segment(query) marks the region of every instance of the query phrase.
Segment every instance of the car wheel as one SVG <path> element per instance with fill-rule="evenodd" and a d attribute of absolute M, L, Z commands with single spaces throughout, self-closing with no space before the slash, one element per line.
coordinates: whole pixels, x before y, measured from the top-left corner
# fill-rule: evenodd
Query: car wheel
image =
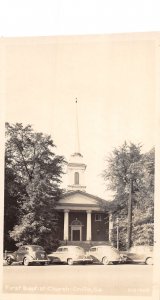
<path fill-rule="evenodd" d="M 107 257 L 103 257 L 102 262 L 104 265 L 108 265 L 109 263 L 109 261 Z"/>
<path fill-rule="evenodd" d="M 7 265 L 11 265 L 13 261 L 12 261 L 11 257 L 7 257 L 6 261 L 7 263 Z"/>
<path fill-rule="evenodd" d="M 39 263 L 43 266 L 45 265 L 45 262 L 43 262 Z"/>
<path fill-rule="evenodd" d="M 29 266 L 30 262 L 29 262 L 28 258 L 25 257 L 23 260 L 23 265 L 25 266 Z"/>
<path fill-rule="evenodd" d="M 73 260 L 74 259 L 70 258 L 68 259 L 67 260 L 67 264 L 69 265 L 73 265 Z"/>
<path fill-rule="evenodd" d="M 149 258 L 147 258 L 145 263 L 148 265 L 153 265 L 153 260 L 150 256 Z"/>

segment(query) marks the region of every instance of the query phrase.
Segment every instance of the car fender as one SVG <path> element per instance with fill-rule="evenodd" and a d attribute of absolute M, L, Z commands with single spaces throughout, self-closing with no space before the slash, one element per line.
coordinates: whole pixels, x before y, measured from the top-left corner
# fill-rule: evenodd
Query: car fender
<path fill-rule="evenodd" d="M 16 260 L 15 256 L 12 254 L 8 254 L 6 257 L 6 261 L 8 257 L 9 258 L 11 258 L 14 262 Z"/>
<path fill-rule="evenodd" d="M 48 255 L 48 258 L 50 261 L 59 260 L 60 263 L 61 261 L 61 260 L 58 255 L 52 253 Z"/>
<path fill-rule="evenodd" d="M 23 259 L 26 258 L 28 259 L 28 261 L 32 262 L 34 259 L 31 255 L 26 254 L 23 258 Z"/>

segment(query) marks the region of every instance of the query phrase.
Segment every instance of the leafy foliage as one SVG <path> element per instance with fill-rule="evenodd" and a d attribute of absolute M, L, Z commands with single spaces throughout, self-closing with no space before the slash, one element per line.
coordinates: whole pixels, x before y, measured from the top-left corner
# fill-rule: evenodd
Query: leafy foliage
<path fill-rule="evenodd" d="M 132 198 L 132 244 L 153 244 L 154 200 L 154 149 L 144 154 L 141 153 L 141 145 L 136 145 L 132 143 L 128 144 L 125 142 L 122 146 L 114 150 L 109 156 L 106 161 L 106 167 L 103 173 L 103 177 L 106 183 L 107 188 L 114 191 L 114 199 L 110 204 L 110 208 L 113 213 L 114 224 L 118 216 L 119 220 L 119 224 L 120 248 L 126 248 L 128 213 L 128 204 L 130 184 L 131 178 L 133 183 Z M 113 243 L 116 246 L 116 227 L 114 227 L 112 235 Z M 148 234 L 145 232 L 146 228 L 149 232 Z"/>
<path fill-rule="evenodd" d="M 63 157 L 55 155 L 53 149 L 55 146 L 50 136 L 39 133 L 35 133 L 30 125 L 23 127 L 23 125 L 18 123 L 14 125 L 7 123 L 6 126 L 6 144 L 5 185 L 6 189 L 5 198 L 5 221 L 7 224 L 7 232 L 5 235 L 5 244 L 6 246 L 8 231 L 11 239 L 17 242 L 16 246 L 23 243 L 34 244 L 41 244 L 47 251 L 48 247 L 47 241 L 51 241 L 50 246 L 53 248 L 58 241 L 56 240 L 57 218 L 55 210 L 55 204 L 58 200 L 62 192 L 59 186 L 61 181 L 61 175 L 63 172 L 63 165 L 65 162 Z M 12 214 L 12 223 L 6 216 L 11 214 L 10 206 L 14 207 Z"/>
<path fill-rule="evenodd" d="M 6 164 L 5 169 L 5 190 L 4 195 L 5 193 L 4 210 L 4 249 L 12 250 L 16 249 L 14 240 L 9 236 L 9 232 L 18 221 L 18 217 L 19 213 L 18 207 L 20 206 L 21 200 L 21 195 L 25 193 L 25 189 L 23 185 L 21 185 L 16 179 L 16 177 L 13 169 L 8 167 L 8 164 Z"/>

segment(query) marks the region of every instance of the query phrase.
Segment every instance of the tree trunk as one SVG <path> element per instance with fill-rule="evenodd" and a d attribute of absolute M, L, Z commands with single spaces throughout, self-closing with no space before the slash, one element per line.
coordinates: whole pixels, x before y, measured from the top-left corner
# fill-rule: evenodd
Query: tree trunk
<path fill-rule="evenodd" d="M 129 250 L 130 246 L 131 248 L 132 232 L 132 195 L 133 185 L 133 181 L 134 180 L 130 179 L 130 189 L 129 193 L 128 206 L 128 221 L 127 236 L 127 250 Z"/>

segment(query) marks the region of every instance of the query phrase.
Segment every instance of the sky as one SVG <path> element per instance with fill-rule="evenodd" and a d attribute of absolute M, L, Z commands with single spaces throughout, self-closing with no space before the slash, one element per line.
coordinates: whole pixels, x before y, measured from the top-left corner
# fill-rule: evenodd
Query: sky
<path fill-rule="evenodd" d="M 75 150 L 75 100 L 77 96 L 78 102 L 79 135 L 80 141 L 80 151 L 87 166 L 86 177 L 87 192 L 109 200 L 110 194 L 106 189 L 103 179 L 101 175 L 106 166 L 105 159 L 115 148 L 122 145 L 125 141 L 143 144 L 142 151 L 149 151 L 154 145 L 155 90 L 156 66 L 155 43 L 155 34 L 135 34 L 124 34 L 71 36 L 10 38 L 5 41 L 5 67 L 6 71 L 5 78 L 5 120 L 12 123 L 21 122 L 25 125 L 32 124 L 34 130 L 50 134 L 57 148 L 56 153 L 64 156 L 68 162 L 70 156 Z M 63 187 L 67 187 L 67 174 L 63 178 Z"/>
<path fill-rule="evenodd" d="M 2 107 L 0 111 L 0 117 L 2 121 L 19 122 L 32 124 L 35 131 L 40 131 L 51 135 L 57 147 L 57 154 L 64 155 L 67 160 L 74 151 L 75 139 L 75 98 L 78 98 L 78 107 L 80 146 L 81 152 L 87 165 L 86 174 L 87 191 L 108 200 L 111 196 L 109 192 L 105 190 L 104 182 L 101 174 L 105 167 L 105 158 L 113 151 L 114 147 L 121 146 L 125 140 L 143 144 L 142 151 L 148 151 L 155 143 L 155 100 L 157 96 L 157 62 L 155 37 L 160 28 L 159 9 L 159 1 L 153 0 L 140 1 L 114 0 L 90 0 L 86 1 L 60 0 L 12 0 L 5 0 L 0 6 L 1 66 L 1 77 L 0 84 Z M 63 176 L 63 186 L 67 187 L 67 176 Z"/>

